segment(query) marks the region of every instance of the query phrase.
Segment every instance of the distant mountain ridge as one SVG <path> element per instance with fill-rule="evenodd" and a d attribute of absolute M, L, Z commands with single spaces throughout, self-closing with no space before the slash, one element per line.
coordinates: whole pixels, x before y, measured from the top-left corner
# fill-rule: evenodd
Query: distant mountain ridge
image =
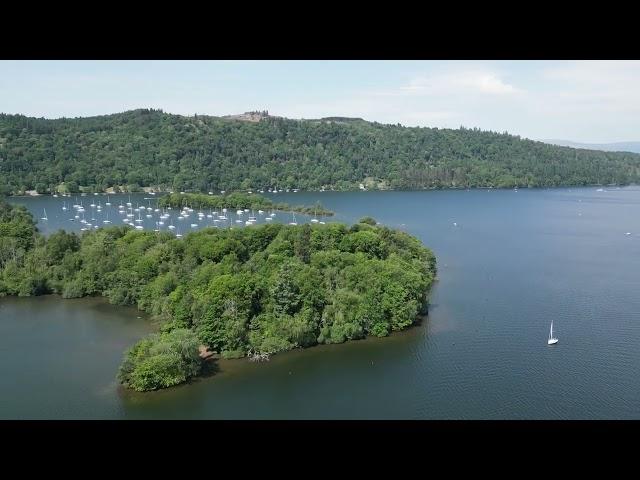
<path fill-rule="evenodd" d="M 625 152 L 640 153 L 640 141 L 620 142 L 599 144 L 593 143 L 583 143 L 566 140 L 550 139 L 540 140 L 540 141 L 554 145 L 576 148 L 594 150 L 617 152 Z"/>

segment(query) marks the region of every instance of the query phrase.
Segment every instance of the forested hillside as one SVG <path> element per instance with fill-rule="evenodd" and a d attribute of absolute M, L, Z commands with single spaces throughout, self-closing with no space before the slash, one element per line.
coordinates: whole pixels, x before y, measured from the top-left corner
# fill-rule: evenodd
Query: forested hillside
<path fill-rule="evenodd" d="M 640 179 L 640 154 L 575 149 L 522 139 L 516 136 L 470 129 L 409 128 L 398 125 L 384 125 L 356 119 L 341 122 L 339 116 L 317 120 L 293 120 L 271 117 L 253 122 L 202 116 L 185 117 L 156 110 L 136 110 L 118 114 L 86 118 L 48 120 L 0 114 L 0 195 L 35 189 L 44 193 L 63 184 L 71 193 L 82 187 L 100 191 L 117 185 L 132 190 L 146 186 L 183 191 L 258 189 L 270 187 L 310 189 L 357 189 L 362 182 L 369 188 L 407 189 L 486 186 L 503 187 L 638 183 Z"/>

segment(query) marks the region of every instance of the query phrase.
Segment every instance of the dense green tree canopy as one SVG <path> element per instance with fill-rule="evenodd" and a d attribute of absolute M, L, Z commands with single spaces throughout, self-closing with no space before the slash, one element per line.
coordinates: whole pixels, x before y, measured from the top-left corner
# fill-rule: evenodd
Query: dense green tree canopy
<path fill-rule="evenodd" d="M 135 390 L 144 391 L 170 387 L 182 383 L 199 374 L 202 367 L 202 361 L 199 351 L 199 341 L 197 337 L 190 329 L 175 329 L 171 331 L 158 334 L 153 334 L 134 345 L 126 354 L 117 376 L 123 384 Z"/>
<path fill-rule="evenodd" d="M 178 239 L 170 233 L 137 231 L 129 226 L 114 226 L 86 232 L 82 236 L 61 231 L 46 238 L 37 234 L 29 212 L 0 201 L 0 227 L 19 254 L 12 254 L 11 246 L 1 252 L 0 295 L 34 295 L 58 293 L 67 298 L 101 294 L 117 305 L 134 305 L 161 320 L 161 334 L 145 339 L 126 354 L 119 378 L 132 389 L 143 390 L 162 388 L 186 381 L 199 371 L 197 348 L 202 345 L 224 357 L 241 357 L 250 354 L 266 355 L 319 343 L 338 343 L 371 335 L 384 336 L 413 324 L 426 304 L 426 295 L 436 275 L 436 261 L 432 252 L 407 233 L 381 226 L 369 218 L 350 227 L 337 223 L 293 226 L 276 223 L 235 229 L 205 229 Z"/>
<path fill-rule="evenodd" d="M 244 190 L 270 187 L 312 189 L 324 187 L 338 189 L 357 189 L 362 182 L 365 187 L 402 189 L 482 186 L 505 187 L 637 183 L 640 179 L 640 155 L 559 147 L 506 134 L 469 129 L 412 128 L 336 118 L 317 120 L 296 120 L 268 117 L 258 122 L 248 122 L 205 116 L 189 117 L 167 114 L 157 110 L 136 110 L 118 114 L 85 118 L 48 120 L 0 113 L 0 193 L 57 187 L 73 192 L 81 186 L 96 190 L 120 185 L 132 191 L 148 185 L 178 191 Z"/>

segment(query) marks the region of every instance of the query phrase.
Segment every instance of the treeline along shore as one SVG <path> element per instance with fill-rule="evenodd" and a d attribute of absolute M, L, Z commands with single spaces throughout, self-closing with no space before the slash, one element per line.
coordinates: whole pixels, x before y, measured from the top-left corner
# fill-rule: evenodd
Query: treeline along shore
<path fill-rule="evenodd" d="M 234 192 L 224 195 L 212 195 L 188 193 L 174 193 L 162 196 L 158 199 L 158 207 L 164 207 L 181 208 L 187 206 L 192 208 L 221 209 L 223 208 L 242 209 L 246 208 L 254 210 L 275 210 L 289 212 L 297 212 L 310 215 L 323 216 L 333 216 L 334 212 L 325 208 L 319 203 L 312 206 L 292 206 L 286 203 L 275 203 L 270 199 L 258 194 L 251 194 L 238 192 Z"/>

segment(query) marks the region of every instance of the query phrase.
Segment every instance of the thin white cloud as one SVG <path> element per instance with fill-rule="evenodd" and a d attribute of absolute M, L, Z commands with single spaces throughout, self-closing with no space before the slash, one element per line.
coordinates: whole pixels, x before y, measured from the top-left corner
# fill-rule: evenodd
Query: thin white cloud
<path fill-rule="evenodd" d="M 501 71 L 482 64 L 459 63 L 442 65 L 429 72 L 416 73 L 403 83 L 381 89 L 368 89 L 357 92 L 351 92 L 346 98 L 317 105 L 296 105 L 303 117 L 303 111 L 308 109 L 325 112 L 324 116 L 331 115 L 340 115 L 360 117 L 385 123 L 399 123 L 409 126 L 430 126 L 456 128 L 461 125 L 474 126 L 501 131 L 513 129 L 510 123 L 498 121 L 492 117 L 496 112 L 519 108 L 523 98 L 527 95 L 526 90 L 509 82 Z"/>
<path fill-rule="evenodd" d="M 601 143 L 635 140 L 639 138 L 640 114 L 640 61 L 565 61 L 547 65 L 538 71 L 535 79 L 538 83 L 536 93 L 530 100 L 526 108 L 529 116 L 530 131 L 536 132 L 533 136 L 537 138 L 559 138 L 582 142 Z"/>
<path fill-rule="evenodd" d="M 521 92 L 522 90 L 504 81 L 497 73 L 484 70 L 460 70 L 452 72 L 437 73 L 432 75 L 425 75 L 416 77 L 410 80 L 408 84 L 400 87 L 400 91 L 411 94 L 422 95 L 455 94 L 484 94 L 495 95 L 512 94 Z"/>

